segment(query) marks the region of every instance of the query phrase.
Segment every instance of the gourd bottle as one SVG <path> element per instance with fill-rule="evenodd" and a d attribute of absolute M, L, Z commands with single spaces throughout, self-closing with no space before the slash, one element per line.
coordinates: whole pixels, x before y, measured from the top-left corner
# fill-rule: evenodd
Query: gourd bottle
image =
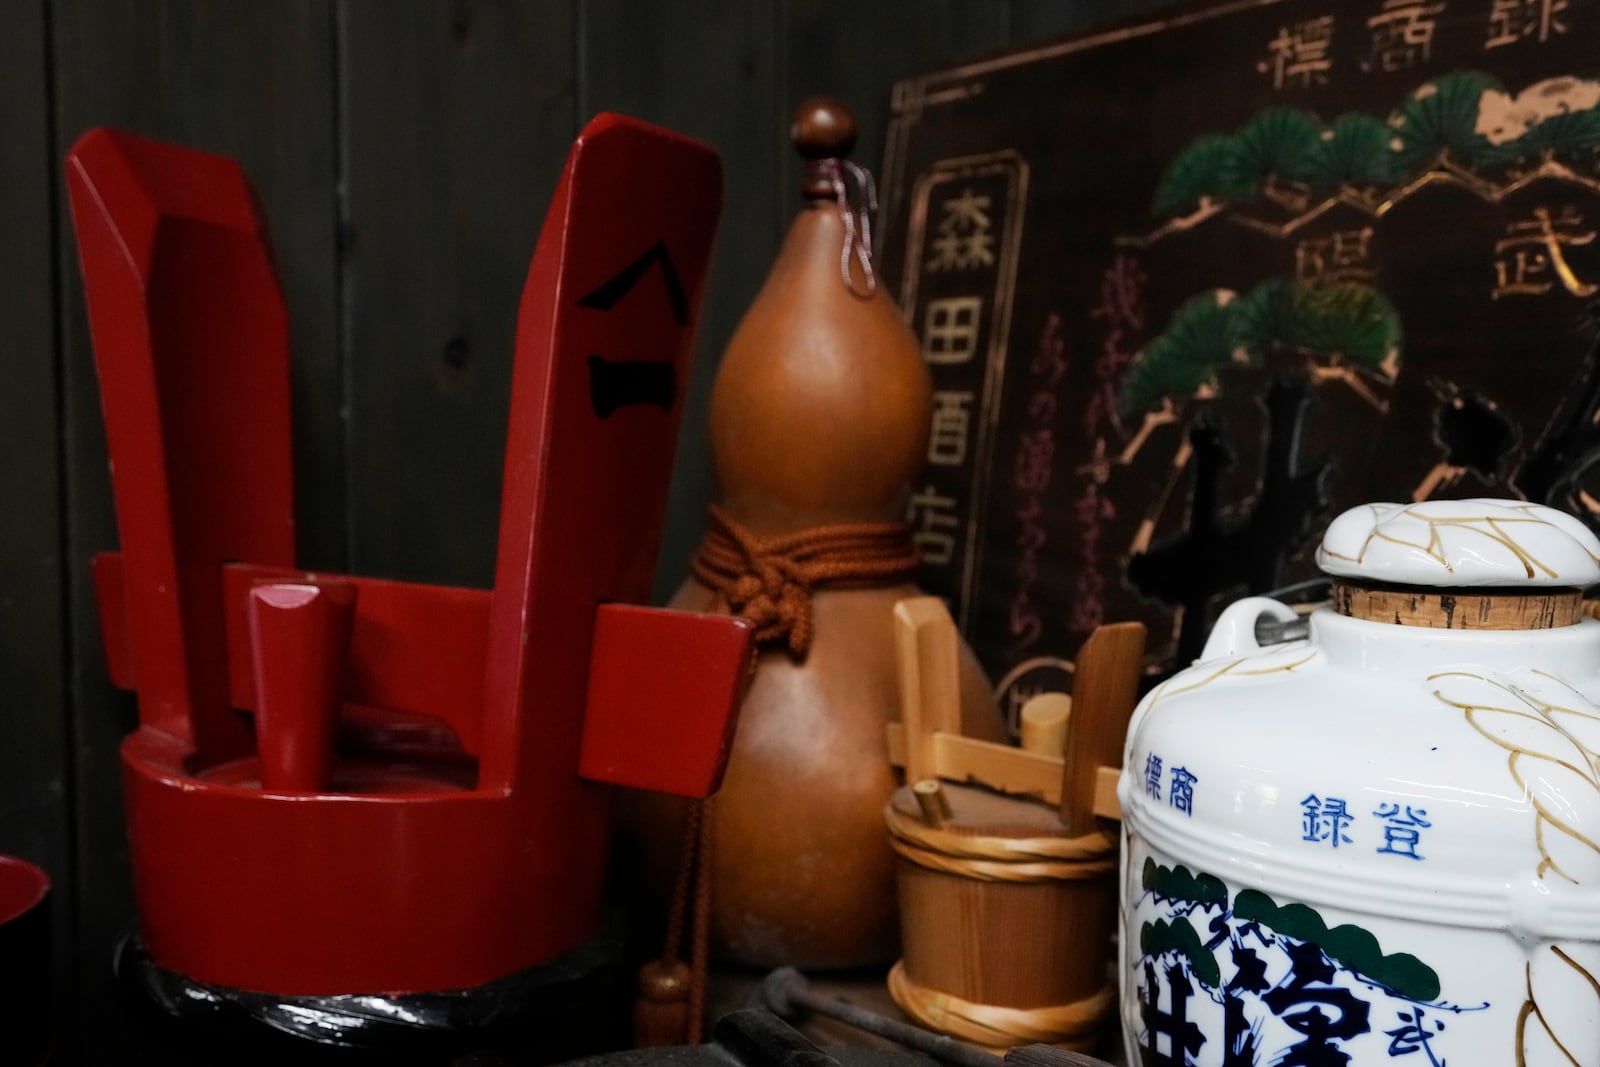
<path fill-rule="evenodd" d="M 843 104 L 817 99 L 799 107 L 790 134 L 805 163 L 804 208 L 793 222 L 766 281 L 728 344 L 712 395 L 709 438 L 721 496 L 694 572 L 671 600 L 673 608 L 749 614 L 766 640 L 742 710 L 724 785 L 714 802 L 710 946 L 717 957 L 756 966 L 850 967 L 889 962 L 898 942 L 894 858 L 883 828 L 883 808 L 898 782 L 886 751 L 885 724 L 895 719 L 898 699 L 893 618 L 895 602 L 920 593 L 910 578 L 916 557 L 903 522 L 910 481 L 924 462 L 929 431 L 931 387 L 919 346 L 872 270 L 863 222 L 843 190 L 861 172 L 842 161 L 854 142 L 855 122 Z M 965 733 L 997 741 L 1004 731 L 985 678 L 965 647 L 960 680 Z M 656 806 L 646 838 L 656 845 L 675 844 L 677 825 Z"/>

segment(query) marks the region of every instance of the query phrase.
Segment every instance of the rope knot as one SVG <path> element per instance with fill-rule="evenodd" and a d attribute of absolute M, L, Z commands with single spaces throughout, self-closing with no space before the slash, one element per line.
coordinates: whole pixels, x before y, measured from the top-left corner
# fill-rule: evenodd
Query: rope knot
<path fill-rule="evenodd" d="M 904 523 L 852 524 L 814 528 L 788 537 L 762 541 L 715 505 L 710 510 L 710 527 L 691 566 L 696 578 L 719 593 L 732 611 L 754 623 L 758 644 L 769 645 L 783 640 L 794 659 L 804 659 L 812 637 L 811 598 L 816 587 L 875 581 L 885 583 L 908 579 L 919 560 Z"/>
<path fill-rule="evenodd" d="M 723 588 L 722 593 L 732 612 L 748 619 L 755 625 L 757 640 L 763 642 L 774 641 L 787 635 L 790 652 L 798 657 L 803 656 L 809 644 L 810 628 L 811 584 L 795 561 L 746 545 L 746 569 Z"/>

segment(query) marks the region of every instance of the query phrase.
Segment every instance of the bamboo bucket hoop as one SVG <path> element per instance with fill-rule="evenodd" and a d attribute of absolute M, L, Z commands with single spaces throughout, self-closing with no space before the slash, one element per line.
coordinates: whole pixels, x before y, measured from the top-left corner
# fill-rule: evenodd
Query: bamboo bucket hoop
<path fill-rule="evenodd" d="M 989 1051 L 1002 1052 L 1021 1044 L 1052 1044 L 1083 1052 L 1095 1046 L 1099 1031 L 1117 1001 L 1114 983 L 1109 983 L 1085 999 L 1068 1004 L 1031 1009 L 1019 1009 L 976 1003 L 913 982 L 906 974 L 904 962 L 897 962 L 889 974 L 889 990 L 897 1005 L 924 1025 Z"/>
<path fill-rule="evenodd" d="M 1026 883 L 1075 880 L 1095 877 L 1112 872 L 1116 866 L 1116 842 L 1100 831 L 1074 838 L 989 836 L 930 827 L 918 816 L 902 813 L 892 801 L 886 808 L 885 815 L 895 853 L 902 858 L 926 869 L 954 874 L 975 880 Z"/>
<path fill-rule="evenodd" d="M 926 825 L 910 787 L 899 789 L 884 813 L 898 862 L 903 929 L 903 958 L 890 974 L 889 991 L 900 1008 L 920 1024 L 992 1050 L 1041 1041 L 1084 1052 L 1094 1045 L 1115 1001 L 1106 966 L 1115 911 L 1117 843 L 1101 830 L 1070 836 L 1053 808 L 972 787 L 944 783 L 940 790 L 952 814 L 942 827 Z"/>

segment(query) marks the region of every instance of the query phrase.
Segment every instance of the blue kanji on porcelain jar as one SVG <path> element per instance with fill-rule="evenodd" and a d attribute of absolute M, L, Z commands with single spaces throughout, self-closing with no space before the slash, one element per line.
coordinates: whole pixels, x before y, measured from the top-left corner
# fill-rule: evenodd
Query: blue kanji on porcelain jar
<path fill-rule="evenodd" d="M 1133 715 L 1119 790 L 1124 819 L 1121 921 L 1121 1014 L 1129 1061 L 1141 1067 L 1369 1067 L 1390 1063 L 1459 1067 L 1588 1067 L 1600 1058 L 1600 623 L 1581 615 L 1581 589 L 1600 580 L 1600 543 L 1580 521 L 1551 509 L 1514 501 L 1471 500 L 1366 505 L 1341 515 L 1329 528 L 1316 558 L 1334 580 L 1334 605 L 1311 613 L 1308 638 L 1263 647 L 1256 638 L 1258 623 L 1295 617 L 1276 600 L 1249 598 L 1225 610 L 1200 660 L 1150 693 Z"/>

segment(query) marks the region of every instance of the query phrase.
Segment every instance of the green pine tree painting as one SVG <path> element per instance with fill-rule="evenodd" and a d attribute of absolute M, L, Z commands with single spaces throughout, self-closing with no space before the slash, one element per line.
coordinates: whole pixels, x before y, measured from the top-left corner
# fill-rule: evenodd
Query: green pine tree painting
<path fill-rule="evenodd" d="M 1472 167 L 1488 167 L 1506 162 L 1506 151 L 1491 143 L 1479 127 L 1480 106 L 1486 91 L 1504 92 L 1498 78 L 1481 71 L 1461 70 L 1443 74 L 1421 85 L 1390 114 L 1389 122 L 1395 141 L 1394 148 L 1406 173 L 1419 173 L 1444 160 Z"/>
<path fill-rule="evenodd" d="M 1262 282 L 1242 297 L 1228 290 L 1209 290 L 1190 298 L 1175 312 L 1167 329 L 1136 356 L 1123 381 L 1119 403 L 1124 418 L 1133 418 L 1167 404 L 1212 394 L 1219 388 L 1219 371 L 1230 365 L 1256 365 L 1287 356 L 1301 356 L 1335 365 L 1335 372 L 1322 375 L 1355 383 L 1351 373 L 1358 369 L 1391 378 L 1402 347 L 1401 318 L 1391 302 L 1373 287 L 1356 283 L 1315 285 L 1279 278 Z"/>
<path fill-rule="evenodd" d="M 1405 172 L 1398 155 L 1392 147 L 1393 133 L 1383 122 L 1373 116 L 1352 112 L 1341 116 L 1331 125 L 1320 132 L 1317 144 L 1311 154 L 1307 183 L 1315 194 L 1321 196 L 1333 194 L 1343 188 L 1388 188 L 1404 181 Z"/>
<path fill-rule="evenodd" d="M 1176 310 L 1166 330 L 1135 357 L 1123 381 L 1119 403 L 1125 416 L 1136 416 L 1160 405 L 1167 398 L 1184 399 L 1216 389 L 1218 367 L 1234 362 L 1246 362 L 1250 357 L 1240 342 L 1234 305 L 1238 296 L 1228 289 L 1213 289 L 1189 298 Z"/>

